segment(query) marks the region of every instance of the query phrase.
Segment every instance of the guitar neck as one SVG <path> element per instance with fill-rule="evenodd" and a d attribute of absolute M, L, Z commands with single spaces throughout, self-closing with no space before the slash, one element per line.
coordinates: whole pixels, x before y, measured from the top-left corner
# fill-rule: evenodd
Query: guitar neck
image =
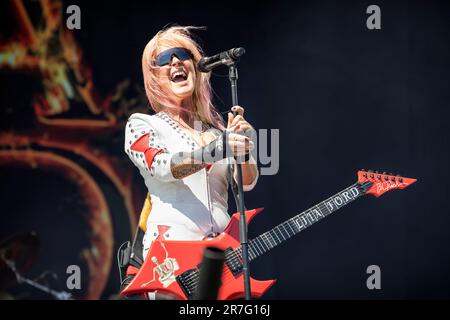
<path fill-rule="evenodd" d="M 332 196 L 309 209 L 308 209 L 280 224 L 268 231 L 249 241 L 249 259 L 252 260 L 260 256 L 268 251 L 314 224 L 334 212 L 365 194 L 373 183 L 371 182 L 365 182 L 362 184 L 356 183 Z M 235 251 L 240 257 L 242 253 L 242 250 L 239 246 Z"/>

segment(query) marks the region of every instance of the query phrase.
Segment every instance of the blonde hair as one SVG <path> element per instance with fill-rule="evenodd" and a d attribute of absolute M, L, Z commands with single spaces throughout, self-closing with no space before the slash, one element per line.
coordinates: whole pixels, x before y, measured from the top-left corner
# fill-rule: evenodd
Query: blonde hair
<path fill-rule="evenodd" d="M 192 95 L 192 104 L 193 110 L 184 110 L 194 117 L 217 128 L 224 129 L 224 120 L 212 104 L 212 91 L 210 81 L 210 73 L 200 73 L 196 65 L 203 55 L 203 51 L 199 45 L 192 37 L 191 30 L 205 28 L 201 28 L 190 26 L 170 26 L 158 32 L 147 44 L 144 50 L 142 58 L 142 66 L 145 90 L 148 99 L 151 107 L 156 113 L 168 109 L 180 109 L 162 89 L 159 79 L 156 72 L 160 67 L 154 65 L 154 62 L 161 46 L 174 47 L 182 47 L 191 51 L 195 68 L 196 79 L 194 91 Z"/>

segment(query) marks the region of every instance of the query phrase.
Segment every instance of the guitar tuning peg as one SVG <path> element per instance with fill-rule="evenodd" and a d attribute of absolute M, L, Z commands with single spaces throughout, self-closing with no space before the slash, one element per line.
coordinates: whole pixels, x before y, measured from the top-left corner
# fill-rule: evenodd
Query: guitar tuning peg
<path fill-rule="evenodd" d="M 375 171 L 376 174 L 378 174 L 378 171 Z"/>
<path fill-rule="evenodd" d="M 373 173 L 373 170 L 368 170 L 369 173 Z"/>
<path fill-rule="evenodd" d="M 395 178 L 394 175 L 391 179 L 391 181 L 395 182 Z"/>
<path fill-rule="evenodd" d="M 384 175 L 387 175 L 387 173 L 385 172 L 381 173 Z"/>

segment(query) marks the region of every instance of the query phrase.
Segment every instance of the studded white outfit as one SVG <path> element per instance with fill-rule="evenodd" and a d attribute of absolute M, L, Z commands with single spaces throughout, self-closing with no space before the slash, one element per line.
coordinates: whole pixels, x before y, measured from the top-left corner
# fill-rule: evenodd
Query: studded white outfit
<path fill-rule="evenodd" d="M 125 133 L 125 151 L 131 160 L 139 170 L 150 195 L 152 207 L 147 223 L 147 229 L 143 242 L 143 253 L 144 259 L 153 240 L 160 236 L 165 239 L 180 240 L 200 240 L 212 233 L 219 233 L 223 231 L 230 219 L 228 212 L 228 185 L 230 177 L 228 167 L 235 161 L 233 157 L 227 158 L 182 179 L 173 178 L 170 167 L 170 162 L 172 155 L 178 152 L 189 152 L 201 147 L 187 133 L 179 124 L 173 120 L 164 112 L 160 112 L 155 115 L 149 115 L 138 113 L 132 114 L 127 123 Z M 259 173 L 250 185 L 244 185 L 244 191 L 248 191 L 254 188 L 259 176 Z M 163 235 L 159 235 L 160 228 L 157 226 L 166 226 L 170 227 Z M 220 130 L 210 128 L 218 137 Z"/>

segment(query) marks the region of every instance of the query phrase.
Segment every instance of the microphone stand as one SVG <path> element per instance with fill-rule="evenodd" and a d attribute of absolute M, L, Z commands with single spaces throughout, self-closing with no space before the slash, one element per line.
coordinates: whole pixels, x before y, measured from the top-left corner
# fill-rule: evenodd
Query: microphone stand
<path fill-rule="evenodd" d="M 245 300 L 251 300 L 250 275 L 248 253 L 248 248 L 247 225 L 245 213 L 243 188 L 242 171 L 241 163 L 237 163 L 238 183 L 237 182 L 238 188 L 239 198 L 238 200 L 240 216 L 240 225 L 239 223 L 240 231 L 240 240 L 242 252 L 242 257 L 243 267 L 242 269 L 244 277 L 244 282 Z M 235 61 L 234 63 L 228 65 L 229 69 L 229 78 L 231 86 L 232 100 L 232 105 L 237 107 L 238 103 L 237 84 L 238 74 Z M 238 112 L 233 112 L 234 116 L 236 116 Z"/>

